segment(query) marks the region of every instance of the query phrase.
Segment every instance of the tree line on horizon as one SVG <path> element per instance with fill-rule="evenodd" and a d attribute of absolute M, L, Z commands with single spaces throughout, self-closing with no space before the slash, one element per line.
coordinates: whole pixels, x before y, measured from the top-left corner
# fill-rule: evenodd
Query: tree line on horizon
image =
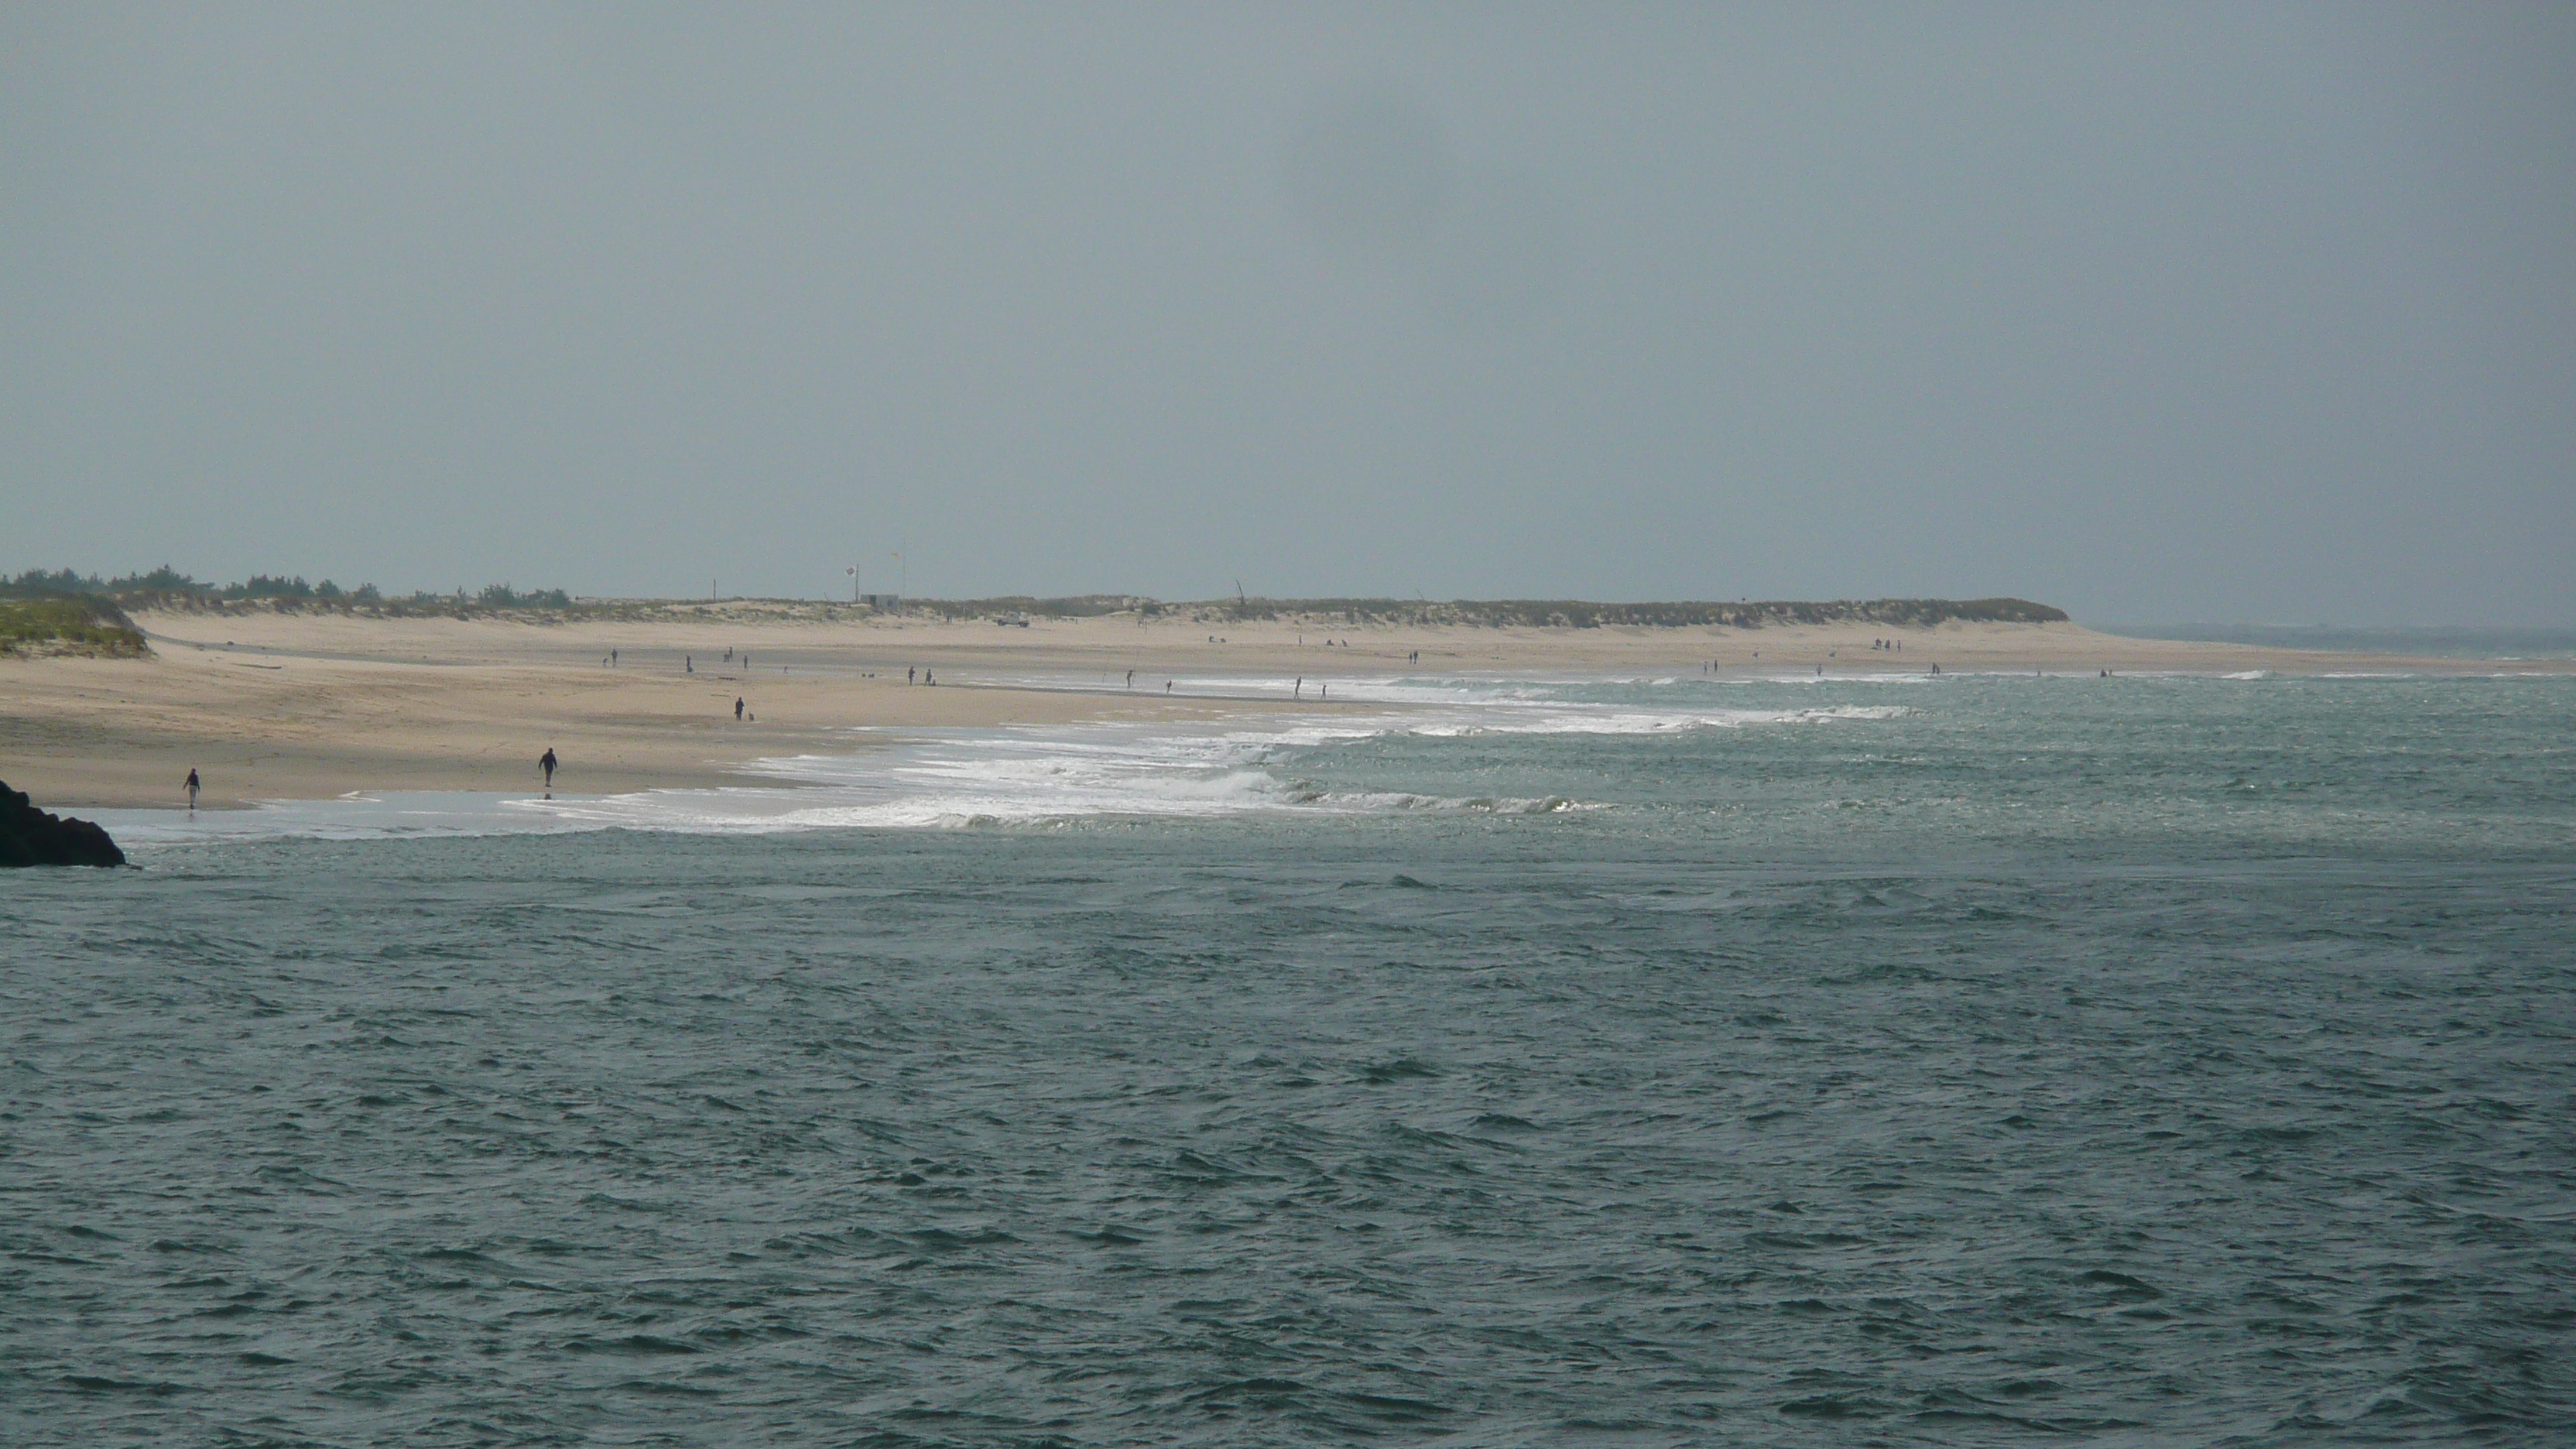
<path fill-rule="evenodd" d="M 1312 621 L 1359 626 L 1381 624 L 1495 627 L 1716 626 L 1750 628 L 1781 625 L 1861 622 L 1896 627 L 1928 627 L 1947 622 L 2057 623 L 2071 620 L 2064 610 L 2022 599 L 2003 597 L 1961 600 L 1919 598 L 1821 601 L 1699 601 L 1613 603 L 1578 600 L 1449 600 L 1343 597 L 1276 599 L 1249 596 L 1178 603 L 1131 595 L 1084 595 L 1067 597 L 1005 596 L 969 599 L 907 599 L 901 604 L 905 613 L 954 621 L 996 617 L 1079 618 L 1131 613 L 1145 618 L 1178 617 L 1213 623 Z"/>
<path fill-rule="evenodd" d="M 1433 600 L 1368 597 L 1278 599 L 1246 596 L 1178 603 L 1127 594 L 882 601 L 730 600 L 818 606 L 826 610 L 899 608 L 903 614 L 952 621 L 989 618 L 1179 617 L 1214 623 L 1275 622 L 1542 628 L 1764 626 L 1857 622 L 1918 629 L 1948 622 L 2052 623 L 2069 621 L 2065 611 L 2019 598 L 1627 602 L 1572 600 Z M 356 610 L 394 615 L 530 610 L 632 613 L 639 607 L 703 607 L 697 599 L 615 600 L 577 598 L 561 588 L 522 590 L 504 582 L 474 590 L 389 597 L 371 583 L 347 590 L 328 578 L 256 574 L 247 581 L 216 585 L 165 566 L 112 578 L 69 570 L 29 570 L 0 583 L 0 598 L 92 598 L 132 608 L 202 608 L 241 603 L 291 609 Z"/>
<path fill-rule="evenodd" d="M 489 609 L 536 608 L 567 609 L 575 600 L 561 588 L 521 591 L 507 583 L 489 584 L 469 596 L 461 587 L 454 595 L 417 591 L 408 596 L 388 597 L 372 582 L 346 589 L 327 577 L 317 584 L 297 576 L 254 574 L 248 581 L 219 584 L 199 580 L 166 564 L 153 570 L 110 578 L 96 574 L 82 575 L 73 570 L 26 570 L 0 586 L 10 597 L 89 596 L 146 606 L 159 603 L 269 600 L 449 608 L 468 602 Z"/>

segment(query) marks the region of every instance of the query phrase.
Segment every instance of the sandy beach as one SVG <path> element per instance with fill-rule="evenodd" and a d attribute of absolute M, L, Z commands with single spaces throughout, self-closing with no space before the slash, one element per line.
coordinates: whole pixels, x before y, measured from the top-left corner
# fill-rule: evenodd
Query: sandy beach
<path fill-rule="evenodd" d="M 745 783 L 744 766 L 765 757 L 866 748 L 865 728 L 903 730 L 1153 719 L 1217 719 L 1293 706 L 1217 692 L 1219 681 L 1303 678 L 1311 683 L 1295 709 L 1335 708 L 1315 688 L 1331 680 L 1405 675 L 1582 672 L 1866 675 L 1891 672 L 2204 673 L 2566 673 L 2568 660 L 2519 663 L 2303 651 L 2117 637 L 2066 624 L 1953 624 L 1898 634 L 1881 627 L 1504 629 L 1037 618 L 1026 627 L 888 619 L 784 620 L 753 606 L 714 606 L 672 618 L 534 623 L 503 617 L 409 619 L 271 612 L 138 614 L 155 654 L 138 659 L 0 659 L 0 777 L 48 808 L 177 805 L 189 769 L 201 771 L 207 808 L 385 790 L 524 790 L 538 785 L 537 758 L 551 747 L 562 761 L 557 789 L 588 794 Z M 907 686 L 906 668 L 931 670 L 937 687 Z"/>

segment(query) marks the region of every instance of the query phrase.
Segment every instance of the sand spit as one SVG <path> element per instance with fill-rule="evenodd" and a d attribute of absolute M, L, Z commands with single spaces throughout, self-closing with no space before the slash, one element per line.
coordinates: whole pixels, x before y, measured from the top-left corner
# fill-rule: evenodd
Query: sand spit
<path fill-rule="evenodd" d="M 149 659 L 17 658 L 0 661 L 0 774 L 51 807 L 177 805 L 190 767 L 204 772 L 208 808 L 386 790 L 522 790 L 538 785 L 537 758 L 551 746 L 564 763 L 556 788 L 585 794 L 750 783 L 741 767 L 758 758 L 865 747 L 852 728 L 915 729 L 1243 717 L 1287 704 L 1164 694 L 1164 681 L 1232 676 L 1325 679 L 1404 675 L 1594 673 L 1783 675 L 1948 672 L 2423 673 L 2570 672 L 2567 660 L 2515 665 L 2122 638 L 2067 624 L 1954 623 L 1906 632 L 1881 626 L 1517 628 L 1038 618 L 1023 627 L 883 618 L 765 620 L 757 612 L 713 611 L 698 617 L 532 623 L 506 617 L 376 619 L 342 614 L 138 612 L 155 652 Z M 940 687 L 907 686 L 906 669 L 931 670 Z"/>

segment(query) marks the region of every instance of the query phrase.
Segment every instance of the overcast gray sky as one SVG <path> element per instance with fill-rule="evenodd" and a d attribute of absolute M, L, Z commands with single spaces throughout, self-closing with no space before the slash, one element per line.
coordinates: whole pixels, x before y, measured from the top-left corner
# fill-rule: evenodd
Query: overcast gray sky
<path fill-rule="evenodd" d="M 2025 594 L 2096 620 L 2576 623 L 2576 6 L 1162 7 L 6 6 L 0 28 L 0 567 L 299 572 L 408 590 L 501 581 L 615 594 L 781 593 L 893 587 L 899 547 L 919 594 L 1131 592 L 1670 598 Z"/>

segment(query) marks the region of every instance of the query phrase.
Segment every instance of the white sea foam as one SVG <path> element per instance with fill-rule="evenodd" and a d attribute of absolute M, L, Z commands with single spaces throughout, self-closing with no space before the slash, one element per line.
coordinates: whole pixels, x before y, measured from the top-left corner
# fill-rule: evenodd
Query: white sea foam
<path fill-rule="evenodd" d="M 1096 725 L 896 737 L 862 730 L 872 749 L 761 760 L 751 768 L 794 788 L 673 791 L 526 806 L 561 819 L 602 826 L 722 832 L 845 827 L 942 827 L 1033 823 L 1106 816 L 1205 818 L 1271 812 L 1346 814 L 1375 812 L 1550 813 L 1591 808 L 1566 797 L 1443 797 L 1405 791 L 1327 791 L 1294 778 L 1296 755 L 1332 744 L 1389 735 L 1442 738 L 1482 735 L 1640 735 L 1682 730 L 1888 719 L 1907 712 L 1903 706 L 1837 706 L 1801 709 L 1656 709 L 1520 699 L 1505 704 L 1491 695 L 1474 706 L 1433 705 L 1347 716 L 1319 714 L 1263 721 L 1258 727 L 1175 729 L 1167 725 Z"/>
<path fill-rule="evenodd" d="M 1111 724 L 906 734 L 854 729 L 850 751 L 763 759 L 745 768 L 775 784 L 602 796 L 382 794 L 177 817 L 166 811 L 108 812 L 111 831 L 138 844 L 283 835 L 341 838 L 514 833 L 624 828 L 699 833 L 745 833 L 856 827 L 923 828 L 1032 824 L 1111 816 L 1205 818 L 1276 812 L 1343 815 L 1388 812 L 1543 814 L 1595 808 L 1569 797 L 1451 797 L 1404 791 L 1334 790 L 1298 778 L 1295 764 L 1306 751 L 1375 737 L 1613 736 L 1887 720 L 1910 712 L 1904 705 L 1855 705 L 1754 709 L 1697 702 L 1708 690 L 1697 680 L 1486 680 L 1335 681 L 1335 697 L 1383 707 L 1278 716 L 1232 725 Z M 1295 680 L 1220 680 L 1237 691 L 1293 694 Z"/>
<path fill-rule="evenodd" d="M 102 824 L 119 843 L 128 847 L 252 840 L 291 836 L 328 839 L 377 839 L 549 832 L 590 828 L 574 820 L 554 817 L 524 808 L 539 802 L 517 794 L 481 792 L 386 792 L 365 795 L 354 793 L 330 800 L 263 802 L 248 810 L 100 809 L 77 812 Z"/>

